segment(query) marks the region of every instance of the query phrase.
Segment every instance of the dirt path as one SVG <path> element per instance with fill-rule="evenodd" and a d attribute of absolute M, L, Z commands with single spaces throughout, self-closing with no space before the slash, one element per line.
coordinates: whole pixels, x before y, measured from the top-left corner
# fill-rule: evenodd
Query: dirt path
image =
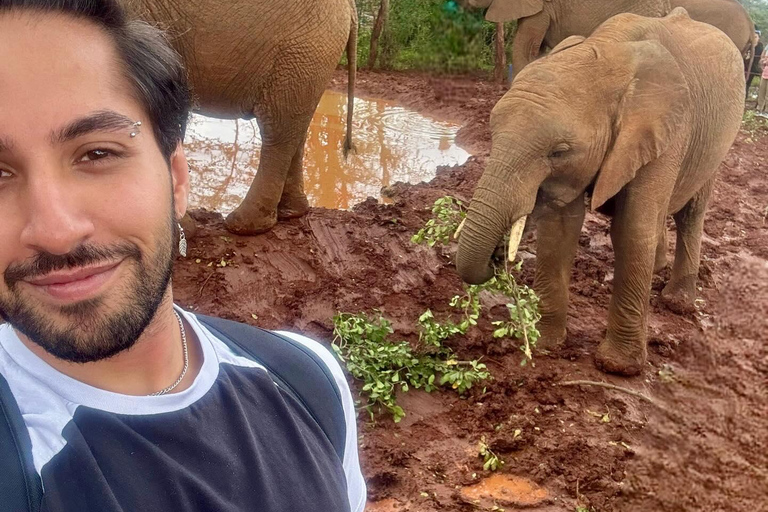
<path fill-rule="evenodd" d="M 688 312 L 673 312 L 658 300 L 664 277 L 654 280 L 650 326 L 650 362 L 644 375 L 630 379 L 607 376 L 595 370 L 591 357 L 605 329 L 613 260 L 606 220 L 589 214 L 581 239 L 571 289 L 568 342 L 556 354 L 535 356 L 536 366 L 520 367 L 519 351 L 491 341 L 489 322 L 481 322 L 480 330 L 451 343 L 463 359 L 484 356 L 495 379 L 462 399 L 451 393 L 408 392 L 400 401 L 408 416 L 396 426 L 385 416 L 372 426 L 364 413 L 359 418 L 362 460 L 373 511 L 452 512 L 498 508 L 574 512 L 580 505 L 596 511 L 768 511 L 768 191 L 768 138 L 742 133 L 723 164 L 706 224 L 698 308 Z M 177 302 L 191 309 L 268 327 L 297 329 L 329 343 L 334 313 L 381 310 L 393 320 L 397 336 L 412 339 L 414 319 L 427 308 L 446 313 L 448 300 L 462 289 L 448 255 L 410 243 L 410 236 L 425 223 L 433 200 L 448 193 L 468 201 L 490 146 L 487 117 L 503 90 L 472 79 L 361 73 L 358 88 L 360 94 L 395 99 L 406 105 L 465 125 L 459 135 L 460 144 L 477 155 L 461 166 L 441 169 L 429 185 L 391 187 L 395 204 L 381 205 L 371 200 L 349 211 L 314 209 L 306 217 L 281 224 L 268 234 L 249 238 L 227 234 L 217 213 L 196 212 L 201 232 L 190 244 L 190 256 L 178 262 L 174 279 Z M 482 434 L 506 464 L 493 479 L 483 470 L 476 446 Z M 608 382 L 644 393 L 653 403 L 607 388 L 558 386 L 559 382 L 580 379 Z M 471 487 L 480 481 L 496 498 L 488 499 Z M 522 275 L 530 282 L 532 261 L 527 261 Z M 343 88 L 342 74 L 338 74 L 333 87 Z"/>

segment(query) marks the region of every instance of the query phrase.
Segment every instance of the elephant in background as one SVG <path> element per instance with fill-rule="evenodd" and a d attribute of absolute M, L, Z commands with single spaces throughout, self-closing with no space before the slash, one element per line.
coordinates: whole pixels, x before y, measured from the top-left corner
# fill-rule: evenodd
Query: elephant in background
<path fill-rule="evenodd" d="M 304 215 L 309 208 L 303 185 L 303 154 L 308 128 L 317 106 L 346 48 L 349 64 L 346 152 L 352 147 L 351 130 L 356 66 L 357 14 L 354 0 L 201 0 L 123 0 L 130 9 L 141 18 L 168 30 L 174 47 L 181 55 L 188 71 L 191 86 L 200 113 L 217 118 L 256 118 L 262 135 L 263 146 L 257 174 L 244 200 L 226 219 L 226 229 L 239 234 L 255 234 L 270 230 L 278 220 Z"/>
<path fill-rule="evenodd" d="M 665 16 L 670 10 L 669 0 L 467 0 L 469 5 L 476 8 L 488 8 L 486 19 L 492 22 L 505 22 L 518 21 L 518 26 L 513 45 L 512 64 L 515 75 L 531 62 L 540 56 L 543 48 L 553 48 L 567 37 L 574 36 L 588 36 L 606 20 L 617 14 L 630 13 L 651 17 Z"/>
<path fill-rule="evenodd" d="M 737 49 L 721 31 L 690 19 L 684 9 L 677 8 L 664 18 L 649 18 L 625 13 L 608 20 L 589 38 L 574 36 L 565 40 L 548 55 L 524 68 L 491 113 L 492 151 L 476 189 L 459 240 L 456 269 L 467 283 L 481 283 L 493 276 L 492 256 L 507 230 L 517 231 L 529 213 L 537 228 L 537 258 L 534 288 L 540 296 L 542 346 L 555 346 L 565 339 L 570 275 L 585 214 L 587 196 L 593 209 L 611 216 L 611 236 L 615 253 L 614 279 L 606 335 L 595 356 L 597 366 L 605 371 L 626 375 L 640 374 L 646 362 L 646 327 L 652 275 L 666 255 L 665 216 L 673 214 L 677 229 L 676 252 L 671 277 L 662 294 L 668 298 L 693 302 L 696 292 L 703 222 L 716 171 L 739 131 L 744 106 L 742 60 Z"/>
<path fill-rule="evenodd" d="M 755 45 L 754 36 L 755 30 L 754 23 L 746 9 L 736 0 L 670 0 L 671 7 L 684 7 L 692 19 L 712 25 L 723 31 L 734 43 L 740 51 L 745 61 L 745 73 L 749 72 L 752 66 Z"/>
<path fill-rule="evenodd" d="M 631 13 L 651 17 L 663 17 L 675 7 L 684 7 L 692 19 L 715 26 L 727 34 L 741 51 L 745 61 L 745 70 L 750 68 L 753 49 L 751 42 L 754 31 L 754 24 L 744 7 L 737 0 L 466 0 L 471 7 L 488 8 L 486 19 L 493 22 L 509 22 L 518 20 L 518 31 L 514 40 L 512 61 L 515 74 L 540 55 L 543 48 L 553 48 L 567 37 L 577 35 L 587 37 L 603 22 L 613 16 L 622 13 Z"/>

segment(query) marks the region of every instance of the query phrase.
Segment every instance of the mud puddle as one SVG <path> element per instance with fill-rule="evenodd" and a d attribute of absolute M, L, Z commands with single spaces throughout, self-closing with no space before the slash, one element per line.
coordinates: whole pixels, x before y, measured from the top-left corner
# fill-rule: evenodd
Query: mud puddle
<path fill-rule="evenodd" d="M 469 503 L 491 507 L 497 503 L 516 506 L 533 506 L 543 504 L 549 497 L 547 491 L 534 483 L 526 479 L 509 475 L 495 474 L 473 486 L 462 488 L 461 493 L 462 497 Z"/>
<path fill-rule="evenodd" d="M 305 187 L 311 206 L 346 209 L 370 197 L 380 198 L 380 189 L 398 181 L 416 183 L 433 179 L 437 166 L 462 164 L 470 155 L 455 144 L 455 136 L 461 126 L 429 118 L 387 100 L 355 99 L 353 138 L 357 151 L 344 160 L 342 150 L 346 127 L 346 95 L 329 90 L 322 98 L 309 129 L 304 157 Z M 218 211 L 226 215 L 238 205 L 247 192 L 257 170 L 260 156 L 261 138 L 256 120 L 224 120 L 195 115 L 191 120 L 185 141 L 191 176 L 190 206 Z"/>

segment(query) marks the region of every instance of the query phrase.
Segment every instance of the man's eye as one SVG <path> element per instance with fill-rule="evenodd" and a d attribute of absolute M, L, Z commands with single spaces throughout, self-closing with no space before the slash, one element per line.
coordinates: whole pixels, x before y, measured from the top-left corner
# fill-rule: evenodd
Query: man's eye
<path fill-rule="evenodd" d="M 5 171 L 7 170 L 0 169 L 0 179 L 3 179 L 12 177 L 14 175 L 9 171 Z"/>
<path fill-rule="evenodd" d="M 79 161 L 92 161 L 101 160 L 113 156 L 113 153 L 109 151 L 101 149 L 87 151 Z"/>

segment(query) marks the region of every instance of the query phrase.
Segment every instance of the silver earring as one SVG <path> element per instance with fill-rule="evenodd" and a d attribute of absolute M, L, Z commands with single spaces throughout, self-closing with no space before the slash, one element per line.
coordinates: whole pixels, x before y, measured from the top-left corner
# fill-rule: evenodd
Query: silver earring
<path fill-rule="evenodd" d="M 179 252 L 182 257 L 186 257 L 187 253 L 187 243 L 184 231 L 180 223 L 178 226 L 180 233 L 179 248 Z"/>

